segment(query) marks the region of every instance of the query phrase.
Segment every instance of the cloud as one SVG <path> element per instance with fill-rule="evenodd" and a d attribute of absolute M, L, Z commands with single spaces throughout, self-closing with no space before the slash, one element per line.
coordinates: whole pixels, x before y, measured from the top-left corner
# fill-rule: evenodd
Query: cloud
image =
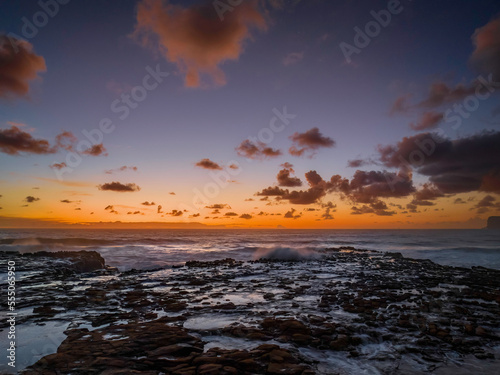
<path fill-rule="evenodd" d="M 414 123 L 410 124 L 411 129 L 416 130 L 414 131 L 419 131 L 436 128 L 443 119 L 444 117 L 444 113 L 429 111 L 431 112 L 424 112 L 420 119 L 419 119 L 418 123 Z"/>
<path fill-rule="evenodd" d="M 490 195 L 487 195 L 472 208 L 470 210 L 477 209 L 477 214 L 483 214 L 488 212 L 492 209 L 497 210 L 495 211 L 500 211 L 500 203 L 499 201 L 498 203 L 496 198 Z"/>
<path fill-rule="evenodd" d="M 104 191 L 126 192 L 135 192 L 140 190 L 140 187 L 133 183 L 129 183 L 123 184 L 119 182 L 112 182 L 110 183 L 106 183 L 98 186 L 98 189 Z"/>
<path fill-rule="evenodd" d="M 67 199 L 63 199 L 65 200 L 60 200 L 61 203 L 66 203 L 69 204 L 74 202 Z"/>
<path fill-rule="evenodd" d="M 431 85 L 427 98 L 426 98 L 417 104 L 417 107 L 422 108 L 436 108 L 441 106 L 445 104 L 450 104 L 462 100 L 476 92 L 476 86 L 475 84 L 468 87 L 462 84 L 458 84 L 454 87 L 450 87 L 449 85 L 444 82 L 436 82 Z"/>
<path fill-rule="evenodd" d="M 156 205 L 155 202 L 151 202 L 145 201 L 146 202 L 142 202 L 141 205 L 148 206 L 152 206 Z"/>
<path fill-rule="evenodd" d="M 232 217 L 238 216 L 238 214 L 234 212 L 228 212 L 223 216 Z"/>
<path fill-rule="evenodd" d="M 473 191 L 500 192 L 500 172 L 499 168 L 500 152 L 500 132 L 490 131 L 455 140 L 442 139 L 431 133 L 423 133 L 410 137 L 405 137 L 395 145 L 379 147 L 380 159 L 385 166 L 400 168 L 404 166 L 411 166 L 420 174 L 429 177 L 429 181 L 438 189 L 445 194 L 469 192 Z"/>
<path fill-rule="evenodd" d="M 13 125 L 8 129 L 0 129 L 0 151 L 10 155 L 18 155 L 23 152 L 25 153 L 42 154 L 52 154 L 57 152 L 57 148 L 50 145 L 50 143 L 46 140 L 33 138 L 31 134 L 22 130 L 18 126 Z"/>
<path fill-rule="evenodd" d="M 243 214 L 239 216 L 239 218 L 247 220 L 249 220 L 253 218 L 253 216 L 249 214 Z"/>
<path fill-rule="evenodd" d="M 114 211 L 114 207 L 113 205 L 109 205 L 107 206 L 103 209 L 110 212 L 108 213 L 119 214 L 115 209 Z"/>
<path fill-rule="evenodd" d="M 301 217 L 303 215 L 301 214 L 295 215 L 296 210 L 293 207 L 291 210 L 285 213 L 283 217 L 287 219 L 297 219 Z"/>
<path fill-rule="evenodd" d="M 207 75 L 215 85 L 225 85 L 226 77 L 220 66 L 225 62 L 231 60 L 238 60 L 244 50 L 243 45 L 245 41 L 252 39 L 251 29 L 267 30 L 267 23 L 259 8 L 259 2 L 255 0 L 245 1 L 224 14 L 222 21 L 211 1 L 203 5 L 194 5 L 187 7 L 172 4 L 167 0 L 142 0 L 137 6 L 137 23 L 134 34 L 146 46 L 151 46 L 154 39 L 158 42 L 159 50 L 169 62 L 176 64 L 177 68 L 184 76 L 186 87 L 199 87 L 203 85 L 202 75 Z"/>
<path fill-rule="evenodd" d="M 214 162 L 207 158 L 205 158 L 195 164 L 195 166 L 205 169 L 214 170 L 222 170 L 223 168 L 218 164 Z"/>
<path fill-rule="evenodd" d="M 382 171 L 363 171 L 357 170 L 350 181 L 338 175 L 332 177 L 330 181 L 331 186 L 330 190 L 338 192 L 355 203 L 373 204 L 376 205 L 380 202 L 379 198 L 399 198 L 408 196 L 415 192 L 411 174 L 406 171 L 401 171 L 397 173 Z M 371 208 L 377 209 L 376 206 Z"/>
<path fill-rule="evenodd" d="M 107 153 L 105 148 L 102 143 L 100 144 L 96 144 L 82 152 L 81 153 L 82 155 L 97 156 L 103 155 L 104 156 L 108 156 L 108 153 Z"/>
<path fill-rule="evenodd" d="M 73 151 L 75 143 L 77 142 L 77 138 L 72 134 L 74 133 L 67 131 L 63 131 L 63 132 L 56 136 L 55 140 L 57 145 L 57 147 L 62 148 L 68 151 Z"/>
<path fill-rule="evenodd" d="M 410 100 L 411 95 L 407 94 L 401 96 L 396 99 L 391 108 L 390 113 L 392 115 L 400 113 L 405 113 L 409 112 L 411 106 L 408 104 L 409 98 Z"/>
<path fill-rule="evenodd" d="M 284 187 L 298 187 L 302 186 L 302 182 L 299 178 L 295 177 L 290 177 L 291 173 L 294 173 L 293 167 L 290 163 L 286 163 L 284 164 L 285 168 L 279 171 L 277 175 L 278 185 Z"/>
<path fill-rule="evenodd" d="M 294 65 L 295 64 L 301 61 L 304 57 L 304 52 L 294 52 L 290 53 L 284 58 L 282 62 L 284 66 Z"/>
<path fill-rule="evenodd" d="M 348 163 L 348 167 L 353 168 L 357 168 L 370 164 L 370 162 L 366 160 L 362 159 L 356 159 L 352 160 L 349 160 Z"/>
<path fill-rule="evenodd" d="M 181 216 L 183 215 L 183 211 L 177 210 L 173 210 L 169 213 L 166 214 L 168 215 L 176 217 Z"/>
<path fill-rule="evenodd" d="M 169 195 L 176 195 L 176 193 L 174 192 L 169 192 Z"/>
<path fill-rule="evenodd" d="M 46 66 L 44 58 L 34 53 L 32 44 L 26 41 L 19 40 L 15 38 L 4 35 L 0 35 L 0 98 L 10 98 L 28 96 L 30 89 L 30 82 L 40 78 L 39 73 L 46 71 Z"/>
<path fill-rule="evenodd" d="M 211 209 L 223 209 L 228 208 L 226 209 L 231 209 L 231 207 L 227 204 L 212 204 L 214 205 L 207 206 L 204 208 Z"/>
<path fill-rule="evenodd" d="M 62 163 L 55 163 L 49 166 L 51 169 L 55 169 L 60 170 L 67 167 L 67 164 L 64 162 L 60 162 Z"/>
<path fill-rule="evenodd" d="M 326 147 L 327 148 L 335 146 L 335 141 L 328 137 L 322 135 L 317 127 L 316 127 L 309 130 L 304 133 L 295 133 L 289 137 L 293 143 L 292 147 L 290 147 L 289 152 L 292 155 L 297 156 L 301 156 L 308 151 L 313 157 L 315 151 L 322 147 Z"/>
<path fill-rule="evenodd" d="M 139 169 L 135 166 L 122 166 L 122 167 L 114 169 L 106 170 L 105 173 L 108 174 L 113 174 L 119 172 L 132 171 L 136 171 Z"/>
<path fill-rule="evenodd" d="M 283 153 L 279 150 L 267 147 L 265 143 L 261 142 L 255 143 L 247 139 L 245 140 L 235 149 L 240 156 L 245 157 L 251 159 L 258 159 L 262 160 L 263 159 L 277 157 Z"/>
<path fill-rule="evenodd" d="M 32 203 L 40 200 L 40 198 L 35 197 L 31 196 L 27 196 L 25 199 L 26 202 L 28 203 Z"/>
<path fill-rule="evenodd" d="M 158 205 L 157 210 L 157 214 L 159 214 L 163 213 L 162 209 L 162 205 Z"/>
<path fill-rule="evenodd" d="M 137 215 L 141 214 L 143 215 L 145 214 L 140 212 L 142 211 L 133 211 L 135 212 L 130 211 L 126 213 L 128 214 L 126 215 Z"/>
<path fill-rule="evenodd" d="M 480 28 L 476 29 L 472 37 L 475 48 L 470 58 L 471 65 L 480 72 L 486 74 L 492 74 L 494 80 L 500 79 L 500 18 L 499 16 Z"/>

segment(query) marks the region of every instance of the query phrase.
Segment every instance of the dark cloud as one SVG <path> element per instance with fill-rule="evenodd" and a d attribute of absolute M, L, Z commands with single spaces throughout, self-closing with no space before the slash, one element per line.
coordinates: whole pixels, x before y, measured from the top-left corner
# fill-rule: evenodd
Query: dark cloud
<path fill-rule="evenodd" d="M 290 163 L 286 163 L 284 164 L 285 168 L 279 171 L 278 176 L 277 174 L 278 185 L 284 187 L 298 187 L 302 186 L 302 182 L 299 178 L 295 177 L 291 177 L 291 174 L 294 173 L 293 167 Z"/>
<path fill-rule="evenodd" d="M 0 151 L 10 155 L 18 155 L 23 152 L 25 153 L 44 154 L 52 154 L 57 152 L 57 148 L 50 145 L 50 144 L 47 140 L 34 138 L 31 134 L 22 130 L 17 126 L 11 123 L 11 127 L 8 129 L 0 129 Z"/>
<path fill-rule="evenodd" d="M 65 203 L 70 204 L 68 203 L 72 203 L 74 202 L 67 199 L 63 199 L 65 200 L 60 200 L 61 203 Z"/>
<path fill-rule="evenodd" d="M 46 66 L 44 58 L 34 53 L 32 44 L 26 41 L 19 40 L 15 38 L 0 34 L 0 98 L 7 98 L 20 97 L 28 95 L 30 90 L 30 82 L 40 78 L 38 74 L 46 71 Z"/>
<path fill-rule="evenodd" d="M 235 149 L 240 156 L 245 157 L 251 159 L 257 159 L 261 160 L 263 159 L 277 157 L 283 153 L 279 150 L 267 147 L 265 143 L 261 142 L 255 143 L 247 139 L 245 140 Z"/>
<path fill-rule="evenodd" d="M 108 174 L 113 174 L 119 172 L 132 171 L 136 171 L 139 169 L 135 166 L 122 166 L 122 167 L 114 169 L 106 170 L 105 173 Z"/>
<path fill-rule="evenodd" d="M 119 182 L 112 182 L 110 183 L 106 183 L 98 186 L 98 189 L 104 191 L 126 192 L 135 192 L 140 190 L 140 187 L 133 183 L 129 183 L 123 184 Z"/>
<path fill-rule="evenodd" d="M 207 158 L 205 158 L 195 164 L 195 166 L 205 169 L 214 170 L 222 170 L 223 168 L 218 164 L 214 162 Z"/>
<path fill-rule="evenodd" d="M 436 128 L 443 119 L 444 115 L 443 113 L 430 111 L 431 112 L 424 112 L 419 120 L 416 124 L 414 123 L 410 124 L 411 129 L 416 130 L 414 131 L 419 131 Z"/>
<path fill-rule="evenodd" d="M 356 203 L 374 204 L 379 201 L 379 198 L 399 198 L 408 196 L 415 191 L 411 174 L 404 171 L 396 173 L 392 173 L 384 171 L 363 171 L 357 170 L 350 181 L 338 175 L 332 177 L 330 182 L 331 186 L 330 190 L 338 192 L 342 194 L 347 198 Z"/>
<path fill-rule="evenodd" d="M 153 202 L 144 201 L 146 202 L 142 202 L 141 205 L 148 206 L 152 206 L 156 205 L 155 202 L 151 201 Z"/>
<path fill-rule="evenodd" d="M 169 192 L 169 195 L 176 195 L 176 193 L 174 192 Z"/>
<path fill-rule="evenodd" d="M 223 209 L 228 208 L 226 209 L 231 209 L 231 207 L 227 204 L 212 204 L 214 205 L 207 206 L 204 208 L 211 209 Z"/>
<path fill-rule="evenodd" d="M 492 74 L 494 80 L 500 80 L 500 17 L 497 17 L 484 26 L 476 30 L 473 35 L 472 38 L 475 48 L 471 57 L 470 62 L 472 66 L 482 73 L 488 74 Z"/>
<path fill-rule="evenodd" d="M 143 215 L 145 214 L 140 212 L 142 211 L 138 211 L 130 212 L 132 211 L 128 212 L 127 211 L 127 215 L 137 215 L 141 214 Z"/>
<path fill-rule="evenodd" d="M 454 200 L 454 204 L 465 204 L 468 203 L 461 198 L 457 198 Z"/>
<path fill-rule="evenodd" d="M 96 144 L 80 153 L 83 155 L 96 156 L 104 155 L 102 156 L 108 156 L 108 153 L 107 153 L 105 148 L 102 143 L 100 144 Z"/>
<path fill-rule="evenodd" d="M 295 215 L 296 210 L 293 207 L 291 210 L 286 212 L 283 217 L 289 219 L 297 219 L 301 217 L 302 216 L 301 214 Z"/>
<path fill-rule="evenodd" d="M 238 216 L 238 214 L 234 212 L 228 212 L 223 216 L 232 217 Z"/>
<path fill-rule="evenodd" d="M 31 196 L 27 196 L 25 199 L 26 202 L 28 203 L 32 203 L 40 200 L 40 198 L 35 197 Z"/>
<path fill-rule="evenodd" d="M 491 210 L 500 211 L 500 203 L 499 201 L 498 203 L 496 198 L 490 195 L 487 195 L 476 204 L 472 209 L 477 209 L 477 213 L 479 214 L 483 214 L 488 212 Z"/>
<path fill-rule="evenodd" d="M 253 218 L 253 216 L 249 214 L 243 214 L 239 216 L 239 218 L 247 220 L 249 220 Z"/>
<path fill-rule="evenodd" d="M 297 156 L 301 156 L 306 153 L 310 153 L 310 156 L 314 155 L 314 151 L 315 151 L 322 147 L 327 147 L 327 148 L 335 146 L 335 141 L 328 137 L 322 135 L 317 127 L 316 127 L 309 130 L 304 133 L 295 133 L 289 137 L 293 143 L 292 147 L 290 147 L 289 152 L 292 155 Z"/>
<path fill-rule="evenodd" d="M 428 177 L 435 187 L 445 194 L 476 191 L 495 192 L 500 192 L 500 132 L 491 131 L 455 140 L 442 139 L 431 133 L 423 133 L 410 137 L 406 137 L 396 145 L 379 147 L 380 159 L 385 166 L 401 168 L 414 168 L 418 173 Z"/>
<path fill-rule="evenodd" d="M 380 201 L 375 202 L 368 205 L 364 205 L 361 207 L 353 206 L 351 209 L 351 215 L 355 215 L 374 214 L 380 216 L 392 216 L 396 214 L 396 211 L 387 211 L 387 206 L 384 202 Z"/>
<path fill-rule="evenodd" d="M 167 213 L 167 215 L 174 216 L 174 217 L 178 217 L 183 215 L 183 211 L 177 210 L 173 210 L 169 213 Z"/>
<path fill-rule="evenodd" d="M 55 163 L 51 165 L 50 164 L 50 168 L 59 170 L 67 167 L 67 164 L 64 162 L 60 162 L 62 163 Z"/>
<path fill-rule="evenodd" d="M 157 214 L 159 214 L 163 213 L 162 209 L 162 205 L 158 205 L 157 210 Z"/>
<path fill-rule="evenodd" d="M 263 30 L 267 29 L 267 23 L 259 8 L 259 2 L 255 0 L 245 1 L 219 16 L 216 7 L 210 2 L 200 5 L 195 4 L 189 7 L 171 4 L 168 0 L 142 0 L 137 7 L 137 23 L 134 35 L 146 46 L 150 46 L 157 41 L 159 50 L 169 62 L 176 64 L 178 69 L 185 77 L 185 87 L 198 87 L 203 85 L 201 76 L 207 74 L 216 85 L 225 85 L 226 76 L 219 66 L 229 60 L 237 60 L 243 54 L 243 42 L 252 39 L 251 29 L 255 28 Z"/>

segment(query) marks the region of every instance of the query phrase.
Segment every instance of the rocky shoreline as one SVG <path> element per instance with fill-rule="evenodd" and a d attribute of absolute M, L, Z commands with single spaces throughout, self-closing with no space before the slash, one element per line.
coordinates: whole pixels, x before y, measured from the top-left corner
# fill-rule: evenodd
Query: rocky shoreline
<path fill-rule="evenodd" d="M 496 374 L 500 363 L 500 271 L 480 267 L 464 268 L 441 266 L 427 260 L 407 259 L 396 253 L 387 253 L 349 248 L 325 249 L 319 257 L 299 261 L 265 260 L 243 262 L 227 259 L 210 262 L 191 261 L 182 266 L 152 270 L 134 270 L 121 273 L 105 265 L 94 252 L 79 252 L 79 256 L 40 254 L 34 256 L 0 252 L 1 263 L 14 259 L 21 274 L 18 309 L 23 312 L 17 323 L 33 331 L 50 322 L 65 322 L 64 340 L 54 353 L 49 353 L 24 370 L 24 374 L 254 374 L 416 374 L 430 372 L 436 374 Z"/>

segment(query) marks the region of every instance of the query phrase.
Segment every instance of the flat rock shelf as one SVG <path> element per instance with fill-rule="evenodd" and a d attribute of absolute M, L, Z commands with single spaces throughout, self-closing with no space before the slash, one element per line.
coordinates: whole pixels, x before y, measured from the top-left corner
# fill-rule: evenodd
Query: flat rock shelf
<path fill-rule="evenodd" d="M 89 273 L 57 272 L 57 257 L 28 257 L 13 253 L 0 253 L 2 263 L 14 258 L 22 276 L 19 285 L 19 327 L 34 336 L 47 325 L 60 327 L 60 338 L 53 347 L 26 360 L 22 374 L 303 374 L 497 374 L 500 361 L 500 271 L 477 267 L 471 269 L 442 266 L 429 261 L 404 258 L 398 253 L 387 253 L 349 248 L 324 249 L 319 258 L 297 261 L 264 260 L 241 262 L 230 259 L 208 262 L 193 261 L 180 266 L 144 271 L 135 270 L 124 272 L 106 268 Z M 34 351 L 27 343 L 17 351 Z"/>

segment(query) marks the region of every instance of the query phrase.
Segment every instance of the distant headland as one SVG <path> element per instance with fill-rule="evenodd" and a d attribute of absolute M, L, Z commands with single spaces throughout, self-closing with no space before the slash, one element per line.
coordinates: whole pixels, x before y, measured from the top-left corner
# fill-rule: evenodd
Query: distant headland
<path fill-rule="evenodd" d="M 487 227 L 487 229 L 493 229 L 500 230 L 500 216 L 492 216 L 488 218 Z"/>

